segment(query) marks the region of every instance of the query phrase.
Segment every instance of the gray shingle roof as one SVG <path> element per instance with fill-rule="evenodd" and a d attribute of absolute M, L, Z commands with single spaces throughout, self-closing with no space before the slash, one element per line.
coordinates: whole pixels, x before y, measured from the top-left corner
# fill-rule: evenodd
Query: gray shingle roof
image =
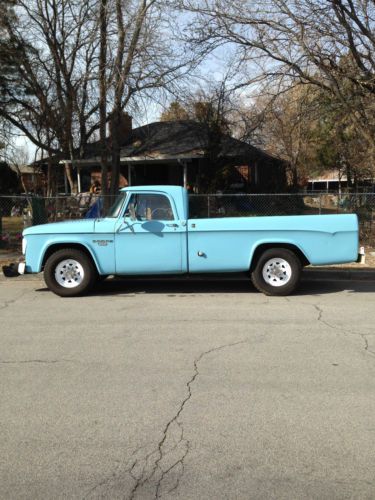
<path fill-rule="evenodd" d="M 192 121 L 167 121 L 165 122 L 156 122 L 140 127 L 133 129 L 131 134 L 122 143 L 120 156 L 122 160 L 129 159 L 133 160 L 181 158 L 203 157 L 208 146 L 209 142 L 207 131 L 203 125 Z M 219 155 L 235 157 L 250 157 L 255 158 L 260 157 L 278 160 L 272 157 L 265 152 L 246 143 L 226 135 L 221 138 Z M 99 143 L 93 143 L 88 149 L 85 159 L 90 159 L 99 155 Z"/>

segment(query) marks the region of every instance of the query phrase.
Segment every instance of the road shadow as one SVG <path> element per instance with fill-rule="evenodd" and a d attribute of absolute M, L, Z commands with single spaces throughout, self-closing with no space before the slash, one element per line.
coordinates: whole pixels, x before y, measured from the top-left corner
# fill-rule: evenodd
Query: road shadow
<path fill-rule="evenodd" d="M 216 278 L 218 279 L 168 278 L 162 278 L 158 279 L 152 278 L 147 279 L 141 278 L 110 278 L 97 284 L 89 295 L 92 296 L 105 296 L 125 294 L 164 294 L 168 296 L 179 296 L 199 294 L 237 294 L 241 293 L 248 294 L 259 294 L 249 279 L 240 278 L 234 279 Z M 348 280 L 326 281 L 311 280 L 303 278 L 298 289 L 293 295 L 296 296 L 317 296 L 346 291 L 350 293 L 368 293 L 375 292 L 375 281 L 358 281 Z M 43 292 L 48 291 L 47 287 L 35 290 L 38 292 Z"/>

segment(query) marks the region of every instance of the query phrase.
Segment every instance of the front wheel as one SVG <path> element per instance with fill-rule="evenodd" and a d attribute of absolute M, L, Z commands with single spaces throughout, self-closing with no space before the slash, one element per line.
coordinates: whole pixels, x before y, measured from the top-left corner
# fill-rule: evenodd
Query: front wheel
<path fill-rule="evenodd" d="M 70 297 L 84 294 L 92 288 L 96 280 L 97 274 L 91 259 L 83 252 L 74 248 L 65 248 L 57 251 L 50 256 L 47 261 L 44 270 L 44 278 L 48 288 L 56 294 L 63 297 Z"/>
<path fill-rule="evenodd" d="M 283 248 L 272 248 L 264 251 L 259 258 L 251 275 L 252 282 L 257 289 L 267 295 L 274 296 L 283 296 L 291 294 L 297 287 L 300 281 L 302 265 L 299 259 L 293 251 Z"/>

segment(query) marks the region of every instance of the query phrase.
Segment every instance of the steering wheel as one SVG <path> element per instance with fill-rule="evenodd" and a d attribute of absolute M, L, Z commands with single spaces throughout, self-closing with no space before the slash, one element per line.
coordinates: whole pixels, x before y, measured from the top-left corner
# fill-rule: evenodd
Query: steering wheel
<path fill-rule="evenodd" d="M 151 220 L 170 220 L 174 217 L 170 208 L 157 208 L 151 211 Z"/>

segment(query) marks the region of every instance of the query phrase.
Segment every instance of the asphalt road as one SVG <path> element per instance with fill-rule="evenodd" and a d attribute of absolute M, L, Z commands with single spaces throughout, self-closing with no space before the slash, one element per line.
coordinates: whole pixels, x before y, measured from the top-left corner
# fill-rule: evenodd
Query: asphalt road
<path fill-rule="evenodd" d="M 256 292 L 248 282 L 164 282 L 104 282 L 94 294 L 86 298 L 61 299 L 46 290 L 43 283 L 20 278 L 0 284 L 0 499 L 9 499 L 279 499 L 374 499 L 375 487 L 375 282 L 311 282 L 303 284 L 299 294 L 288 298 L 268 298 Z"/>

